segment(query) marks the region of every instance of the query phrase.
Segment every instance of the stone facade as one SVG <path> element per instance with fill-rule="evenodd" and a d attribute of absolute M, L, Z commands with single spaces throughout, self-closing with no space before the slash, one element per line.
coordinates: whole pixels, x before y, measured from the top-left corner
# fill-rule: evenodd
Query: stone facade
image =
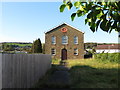
<path fill-rule="evenodd" d="M 55 49 L 55 55 L 52 55 L 52 58 L 55 59 L 61 59 L 62 55 L 62 49 L 66 49 L 67 51 L 67 59 L 80 59 L 84 58 L 84 33 L 78 30 L 67 24 L 64 23 L 58 26 L 59 27 L 54 28 L 51 30 L 45 33 L 45 54 L 51 54 L 51 49 Z M 68 36 L 68 44 L 62 44 L 62 37 L 63 35 Z M 55 36 L 56 38 L 56 44 L 52 44 L 52 36 Z M 78 38 L 78 44 L 74 44 L 74 36 L 77 36 Z M 74 52 L 75 52 L 74 49 L 77 48 L 78 50 L 78 55 L 75 55 Z M 61 30 L 63 27 L 67 29 L 67 32 L 62 32 Z"/>

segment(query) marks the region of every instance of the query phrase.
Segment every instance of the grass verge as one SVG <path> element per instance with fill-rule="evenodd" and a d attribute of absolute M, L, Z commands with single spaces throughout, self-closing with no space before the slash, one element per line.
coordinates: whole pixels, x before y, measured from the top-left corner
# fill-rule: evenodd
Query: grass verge
<path fill-rule="evenodd" d="M 97 60 L 91 59 L 85 59 L 81 60 L 70 60 L 66 61 L 70 64 L 68 64 L 68 67 L 71 67 L 70 71 L 69 71 L 71 75 L 71 81 L 72 83 L 71 88 L 118 88 L 118 64 L 114 63 L 110 63 L 109 61 L 109 63 L 99 62 Z"/>

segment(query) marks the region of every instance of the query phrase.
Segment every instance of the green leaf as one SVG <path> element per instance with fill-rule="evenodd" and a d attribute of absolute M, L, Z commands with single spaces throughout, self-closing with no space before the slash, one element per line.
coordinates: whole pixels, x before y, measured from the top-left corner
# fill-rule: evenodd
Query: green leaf
<path fill-rule="evenodd" d="M 78 17 L 82 16 L 82 12 L 84 11 L 79 10 L 77 11 L 77 15 Z"/>
<path fill-rule="evenodd" d="M 87 22 L 91 22 L 91 19 L 86 18 L 85 20 L 85 24 L 87 24 Z"/>
<path fill-rule="evenodd" d="M 92 3 L 89 3 L 86 7 L 87 12 L 88 11 L 91 10 L 92 6 Z"/>
<path fill-rule="evenodd" d="M 76 13 L 73 13 L 71 16 L 72 21 L 73 21 L 76 15 Z"/>
<path fill-rule="evenodd" d="M 100 9 L 100 14 L 99 12 L 96 16 L 99 20 L 100 18 L 103 14 L 103 13 Z"/>
<path fill-rule="evenodd" d="M 96 32 L 97 30 L 99 25 L 101 21 L 102 20 L 98 20 L 96 24 Z"/>
<path fill-rule="evenodd" d="M 112 24 L 112 29 L 118 28 L 117 27 L 117 21 L 114 21 L 113 26 Z"/>
<path fill-rule="evenodd" d="M 74 4 L 75 7 L 78 8 L 80 7 L 80 2 L 78 1 L 77 0 Z"/>
<path fill-rule="evenodd" d="M 120 10 L 120 1 L 115 3 L 117 4 L 117 5 Z"/>
<path fill-rule="evenodd" d="M 63 4 L 60 6 L 60 12 L 63 12 L 66 6 L 67 5 Z"/>
<path fill-rule="evenodd" d="M 90 12 L 89 14 L 88 12 L 87 18 L 91 18 L 93 16 L 92 13 L 94 12 Z"/>
<path fill-rule="evenodd" d="M 101 2 L 96 3 L 102 5 L 102 2 Z"/>
<path fill-rule="evenodd" d="M 108 23 L 108 19 L 107 21 L 106 19 L 102 21 L 100 25 L 100 28 L 104 31 L 108 32 L 109 30 Z"/>
<path fill-rule="evenodd" d="M 83 11 L 84 11 L 84 8 L 81 4 L 80 6 L 80 10 Z"/>
<path fill-rule="evenodd" d="M 106 18 L 106 14 L 104 14 L 100 17 L 101 21 L 102 19 L 105 20 Z"/>
<path fill-rule="evenodd" d="M 92 22 L 95 22 L 97 18 L 95 17 L 97 16 L 93 15 L 92 20 Z"/>
<path fill-rule="evenodd" d="M 73 6 L 71 2 L 69 2 L 71 1 L 67 2 L 67 7 L 69 11 L 72 7 Z"/>
<path fill-rule="evenodd" d="M 94 23 L 92 23 L 90 27 L 90 28 L 94 33 L 95 31 L 96 24 Z"/>
<path fill-rule="evenodd" d="M 116 12 L 113 16 L 113 19 L 117 21 L 120 21 L 120 15 L 117 13 Z"/>
<path fill-rule="evenodd" d="M 114 29 L 110 28 L 109 33 L 112 33 L 110 32 Z"/>
<path fill-rule="evenodd" d="M 110 34 L 112 30 L 113 30 L 111 25 L 113 21 L 108 23 L 109 28 L 109 32 Z"/>
<path fill-rule="evenodd" d="M 86 25 L 88 21 L 88 20 L 86 17 L 85 22 Z"/>

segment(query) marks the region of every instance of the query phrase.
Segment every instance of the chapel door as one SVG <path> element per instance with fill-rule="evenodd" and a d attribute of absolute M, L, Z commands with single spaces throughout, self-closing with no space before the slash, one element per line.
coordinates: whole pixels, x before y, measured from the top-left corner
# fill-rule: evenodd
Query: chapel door
<path fill-rule="evenodd" d="M 67 60 L 67 51 L 64 47 L 64 49 L 62 49 L 61 54 L 61 60 Z"/>

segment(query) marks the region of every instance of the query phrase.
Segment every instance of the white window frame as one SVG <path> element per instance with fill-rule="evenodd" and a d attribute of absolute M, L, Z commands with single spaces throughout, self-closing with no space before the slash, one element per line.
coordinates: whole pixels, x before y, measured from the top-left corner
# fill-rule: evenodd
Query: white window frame
<path fill-rule="evenodd" d="M 74 50 L 74 55 L 78 55 L 78 49 L 76 47 Z"/>
<path fill-rule="evenodd" d="M 78 44 L 78 36 L 74 36 L 74 44 Z"/>
<path fill-rule="evenodd" d="M 56 54 L 56 49 L 52 48 L 51 51 L 51 55 L 57 55 Z M 54 51 L 54 54 L 53 53 Z"/>
<path fill-rule="evenodd" d="M 62 36 L 62 44 L 68 44 L 68 36 L 64 36 L 66 35 Z"/>
<path fill-rule="evenodd" d="M 56 44 L 56 37 L 54 36 L 52 36 L 51 40 L 52 38 L 52 42 L 50 43 L 55 44 Z"/>

